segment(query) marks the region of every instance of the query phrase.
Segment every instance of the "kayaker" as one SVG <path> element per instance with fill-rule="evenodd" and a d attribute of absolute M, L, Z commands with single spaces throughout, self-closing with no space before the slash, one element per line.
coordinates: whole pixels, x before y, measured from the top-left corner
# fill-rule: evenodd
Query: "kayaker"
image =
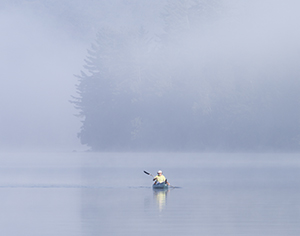
<path fill-rule="evenodd" d="M 169 186 L 170 184 L 162 173 L 163 173 L 160 169 L 157 173 L 157 177 L 156 175 L 153 180 L 154 181 L 156 182 L 153 184 L 162 183 L 164 182 L 167 183 Z"/>

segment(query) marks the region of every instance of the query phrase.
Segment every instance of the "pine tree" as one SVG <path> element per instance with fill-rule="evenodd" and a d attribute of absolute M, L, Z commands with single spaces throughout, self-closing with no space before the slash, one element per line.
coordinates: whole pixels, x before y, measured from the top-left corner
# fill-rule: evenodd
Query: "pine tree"
<path fill-rule="evenodd" d="M 106 28 L 99 31 L 96 41 L 88 51 L 88 55 L 84 67 L 87 72 L 81 72 L 77 89 L 79 96 L 74 98 L 75 107 L 80 110 L 79 114 L 82 118 L 82 126 L 79 135 L 82 143 L 88 145 L 94 150 L 130 150 L 138 138 L 141 127 L 142 119 L 139 113 L 140 104 L 143 99 L 144 94 L 148 94 L 143 89 L 147 82 L 146 75 L 151 74 L 146 72 L 147 58 L 147 45 L 148 43 L 147 34 L 142 28 L 136 32 L 131 32 L 117 31 Z"/>
<path fill-rule="evenodd" d="M 80 111 L 80 114 L 83 119 L 83 124 L 79 136 L 83 144 L 86 144 L 94 150 L 104 150 L 112 148 L 121 144 L 122 136 L 126 136 L 126 131 L 120 122 L 127 118 L 119 119 L 122 112 L 120 103 L 125 103 L 129 101 L 119 87 L 120 79 L 118 76 L 120 68 L 119 65 L 122 59 L 119 52 L 123 47 L 123 42 L 120 38 L 120 35 L 111 30 L 106 28 L 99 31 L 96 41 L 88 52 L 85 68 L 87 73 L 82 71 L 79 77 L 79 84 L 77 88 L 79 96 L 74 102 L 76 106 Z"/>

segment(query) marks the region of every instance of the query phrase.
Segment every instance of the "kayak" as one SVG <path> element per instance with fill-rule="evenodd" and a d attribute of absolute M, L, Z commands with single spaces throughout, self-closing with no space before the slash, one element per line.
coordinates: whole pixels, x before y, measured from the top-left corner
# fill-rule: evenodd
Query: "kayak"
<path fill-rule="evenodd" d="M 159 183 L 153 184 L 153 189 L 168 189 L 169 185 L 168 184 L 163 182 L 164 183 Z"/>

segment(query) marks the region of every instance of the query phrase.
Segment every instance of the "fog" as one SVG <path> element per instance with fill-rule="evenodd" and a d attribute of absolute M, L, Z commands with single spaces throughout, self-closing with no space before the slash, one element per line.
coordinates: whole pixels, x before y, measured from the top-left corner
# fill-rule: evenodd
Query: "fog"
<path fill-rule="evenodd" d="M 190 18 L 188 22 L 176 17 L 162 18 L 171 9 L 172 1 L 140 1 L 136 0 L 92 1 L 27 1 L 3 1 L 0 5 L 1 55 L 1 85 L 0 150 L 84 150 L 90 147 L 95 150 L 124 150 L 119 146 L 122 140 L 116 145 L 107 144 L 107 149 L 94 141 L 107 139 L 94 133 L 81 133 L 81 141 L 77 136 L 83 129 L 89 116 L 75 117 L 80 112 L 70 102 L 73 96 L 77 96 L 79 81 L 75 75 L 91 72 L 84 65 L 92 44 L 97 39 L 97 35 L 104 27 L 113 31 L 132 32 L 143 27 L 151 40 L 147 47 L 153 54 L 145 60 L 148 74 L 158 72 L 162 75 L 151 79 L 145 75 L 135 88 L 129 83 L 131 99 L 148 102 L 145 111 L 141 107 L 129 120 L 146 124 L 143 128 L 145 132 L 139 142 L 133 143 L 127 150 L 134 150 L 136 146 L 142 146 L 144 150 L 163 150 L 162 145 L 172 150 L 180 144 L 184 143 L 180 151 L 196 150 L 209 151 L 219 150 L 292 151 L 299 150 L 299 104 L 300 100 L 299 85 L 300 34 L 298 30 L 300 19 L 298 11 L 300 3 L 292 0 L 284 1 L 269 0 L 255 1 L 195 1 L 203 3 L 202 13 L 186 13 Z M 160 122 L 150 122 L 155 118 L 144 114 L 170 112 L 157 105 L 167 101 L 174 101 L 167 103 L 170 108 L 182 103 L 175 115 L 191 112 L 194 119 L 201 121 L 198 127 L 185 125 L 180 128 L 181 124 L 191 122 L 190 117 L 181 116 L 176 120 L 162 120 L 170 125 L 165 130 L 169 135 L 161 135 L 157 132 L 151 133 Z M 155 48 L 166 31 L 170 38 Z M 120 113 L 123 117 L 133 110 L 126 105 L 122 109 L 128 111 Z M 172 141 L 165 143 L 163 139 L 171 135 L 175 136 Z M 137 53 L 133 50 L 126 54 L 128 60 Z M 89 106 L 98 109 L 97 101 L 91 101 Z M 109 129 L 109 134 L 114 138 L 119 134 Z M 178 126 L 178 134 L 168 132 Z M 151 87 L 151 96 L 145 97 L 148 92 Z M 188 5 L 193 1 L 182 1 Z M 116 79 L 128 76 L 123 74 Z M 187 111 L 179 109 L 188 107 Z M 120 118 L 117 123 L 123 124 Z M 146 98 L 151 98 L 150 104 Z"/>
<path fill-rule="evenodd" d="M 49 19 L 34 15 L 29 9 L 24 9 L 18 5 L 16 6 L 2 9 L 0 18 L 1 38 L 1 53 L 0 58 L 2 66 L 1 69 L 1 117 L 0 130 L 1 150 L 69 150 L 79 145 L 76 135 L 79 123 L 74 117 L 74 110 L 68 101 L 71 95 L 74 91 L 74 72 L 81 66 L 85 51 L 85 45 L 81 42 L 75 40 L 56 24 Z"/>

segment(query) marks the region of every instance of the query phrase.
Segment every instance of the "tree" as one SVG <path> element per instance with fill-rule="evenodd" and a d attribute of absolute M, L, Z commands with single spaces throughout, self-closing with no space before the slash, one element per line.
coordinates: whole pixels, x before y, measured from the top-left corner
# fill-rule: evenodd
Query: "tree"
<path fill-rule="evenodd" d="M 141 28 L 138 32 L 125 32 L 104 28 L 99 31 L 96 41 L 88 51 L 88 55 L 84 67 L 87 72 L 81 72 L 79 79 L 79 83 L 77 87 L 78 97 L 74 97 L 73 103 L 80 111 L 79 115 L 83 118 L 82 123 L 83 123 L 79 137 L 82 143 L 88 145 L 94 150 L 130 150 L 134 143 L 138 135 L 141 124 L 141 119 L 138 113 L 139 104 L 142 99 L 142 84 L 147 82 L 144 80 L 146 59 L 145 52 L 148 52 L 145 48 L 147 43 L 146 36 L 147 33 Z"/>

